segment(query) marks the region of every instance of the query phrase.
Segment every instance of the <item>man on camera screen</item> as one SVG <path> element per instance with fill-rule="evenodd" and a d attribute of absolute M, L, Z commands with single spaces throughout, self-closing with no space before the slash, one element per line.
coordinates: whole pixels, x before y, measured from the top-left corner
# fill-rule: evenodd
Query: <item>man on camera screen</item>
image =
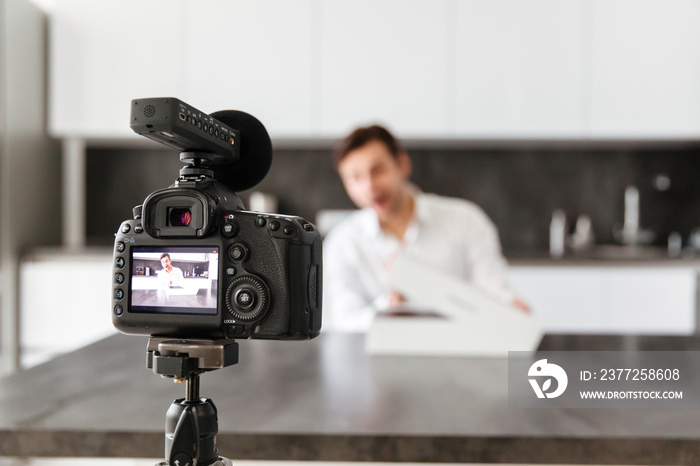
<path fill-rule="evenodd" d="M 171 256 L 167 253 L 163 253 L 160 258 L 163 268 L 157 272 L 157 276 L 163 288 L 179 288 L 183 287 L 184 277 L 182 270 L 180 268 L 172 266 Z"/>

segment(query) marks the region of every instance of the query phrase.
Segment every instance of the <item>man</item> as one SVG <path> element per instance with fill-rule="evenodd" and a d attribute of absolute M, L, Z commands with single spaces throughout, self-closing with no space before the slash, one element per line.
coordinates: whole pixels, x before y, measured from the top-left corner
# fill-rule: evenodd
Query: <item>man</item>
<path fill-rule="evenodd" d="M 337 169 L 348 196 L 360 209 L 332 230 L 326 238 L 324 246 L 324 329 L 337 331 L 360 332 L 368 330 L 376 312 L 401 302 L 403 298 L 388 287 L 388 276 L 393 262 L 400 253 L 405 253 L 470 282 L 493 295 L 526 310 L 525 305 L 510 294 L 505 284 L 506 262 L 502 255 L 497 230 L 485 213 L 477 206 L 469 201 L 422 193 L 409 182 L 412 168 L 409 156 L 385 128 L 376 125 L 357 129 L 345 139 L 335 154 Z"/>
<path fill-rule="evenodd" d="M 160 282 L 162 288 L 176 288 L 183 287 L 184 275 L 181 269 L 177 267 L 173 267 L 170 256 L 167 252 L 161 255 L 160 259 L 163 269 L 157 272 L 157 276 Z"/>

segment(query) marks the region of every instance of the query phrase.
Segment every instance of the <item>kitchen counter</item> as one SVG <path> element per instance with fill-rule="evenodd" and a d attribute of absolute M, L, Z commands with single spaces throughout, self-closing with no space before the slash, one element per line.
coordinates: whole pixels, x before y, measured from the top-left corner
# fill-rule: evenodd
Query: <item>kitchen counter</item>
<path fill-rule="evenodd" d="M 560 258 L 555 258 L 545 251 L 511 252 L 507 257 L 509 264 L 516 266 L 555 266 L 638 267 L 656 266 L 667 267 L 693 267 L 700 268 L 700 256 L 691 250 L 684 250 L 678 257 L 670 257 L 666 249 L 661 247 L 643 246 L 628 246 L 609 244 L 595 245 L 588 249 L 575 251 L 569 250 Z"/>
<path fill-rule="evenodd" d="M 700 424 L 697 409 L 509 409 L 506 359 L 406 357 L 370 357 L 365 353 L 363 335 L 325 334 L 310 342 L 241 341 L 239 365 L 202 375 L 201 394 L 214 400 L 219 412 L 218 445 L 222 455 L 234 459 L 283 460 L 528 463 L 605 464 L 700 464 Z M 162 457 L 164 414 L 173 399 L 184 396 L 184 386 L 159 377 L 145 368 L 146 337 L 116 335 L 27 371 L 17 373 L 0 381 L 0 451 L 5 456 L 71 456 Z M 567 336 L 545 336 L 540 350 L 700 350 L 699 337 Z M 696 377 L 692 384 L 700 390 L 700 381 Z"/>
<path fill-rule="evenodd" d="M 700 270 L 700 258 L 676 258 L 660 257 L 646 260 L 616 259 L 593 259 L 584 257 L 568 256 L 558 259 L 552 258 L 546 255 L 519 255 L 507 259 L 508 264 L 512 267 L 586 267 L 615 268 L 649 268 L 653 267 L 664 268 L 692 268 Z"/>

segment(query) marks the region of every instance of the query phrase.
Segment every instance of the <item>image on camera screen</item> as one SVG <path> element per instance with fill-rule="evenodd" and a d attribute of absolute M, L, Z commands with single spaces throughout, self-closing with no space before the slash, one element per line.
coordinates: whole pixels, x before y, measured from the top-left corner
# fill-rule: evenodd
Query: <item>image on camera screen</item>
<path fill-rule="evenodd" d="M 217 246 L 177 247 L 143 247 L 132 247 L 131 254 L 130 311 L 146 313 L 215 315 L 217 311 L 218 270 L 219 250 Z"/>

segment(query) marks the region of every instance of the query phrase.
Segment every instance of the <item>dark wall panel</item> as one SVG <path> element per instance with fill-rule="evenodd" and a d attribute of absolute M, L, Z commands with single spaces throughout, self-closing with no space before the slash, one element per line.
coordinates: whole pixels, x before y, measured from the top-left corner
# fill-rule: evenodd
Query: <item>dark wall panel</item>
<path fill-rule="evenodd" d="M 579 214 L 591 216 L 597 243 L 613 243 L 613 225 L 623 222 L 623 200 L 625 187 L 632 184 L 640 189 L 641 225 L 656 232 L 656 244 L 664 244 L 670 231 L 678 231 L 686 238 L 695 227 L 700 225 L 700 144 L 640 144 L 626 143 L 597 145 L 591 144 L 528 144 L 518 147 L 426 149 L 410 151 L 414 165 L 413 181 L 424 191 L 469 199 L 482 206 L 498 226 L 505 252 L 508 256 L 538 255 L 548 251 L 549 222 L 554 208 L 564 209 L 572 226 Z M 173 151 L 99 148 L 88 150 L 88 237 L 91 244 L 110 244 L 120 222 L 130 216 L 132 207 L 141 203 L 150 192 L 169 186 L 177 176 L 181 163 Z M 313 221 L 319 209 L 353 208 L 333 168 L 330 150 L 276 150 L 270 174 L 254 189 L 278 195 L 280 212 L 300 215 Z M 655 179 L 662 174 L 671 180 L 670 189 L 663 191 L 655 188 Z M 249 192 L 240 195 L 246 202 Z"/>

